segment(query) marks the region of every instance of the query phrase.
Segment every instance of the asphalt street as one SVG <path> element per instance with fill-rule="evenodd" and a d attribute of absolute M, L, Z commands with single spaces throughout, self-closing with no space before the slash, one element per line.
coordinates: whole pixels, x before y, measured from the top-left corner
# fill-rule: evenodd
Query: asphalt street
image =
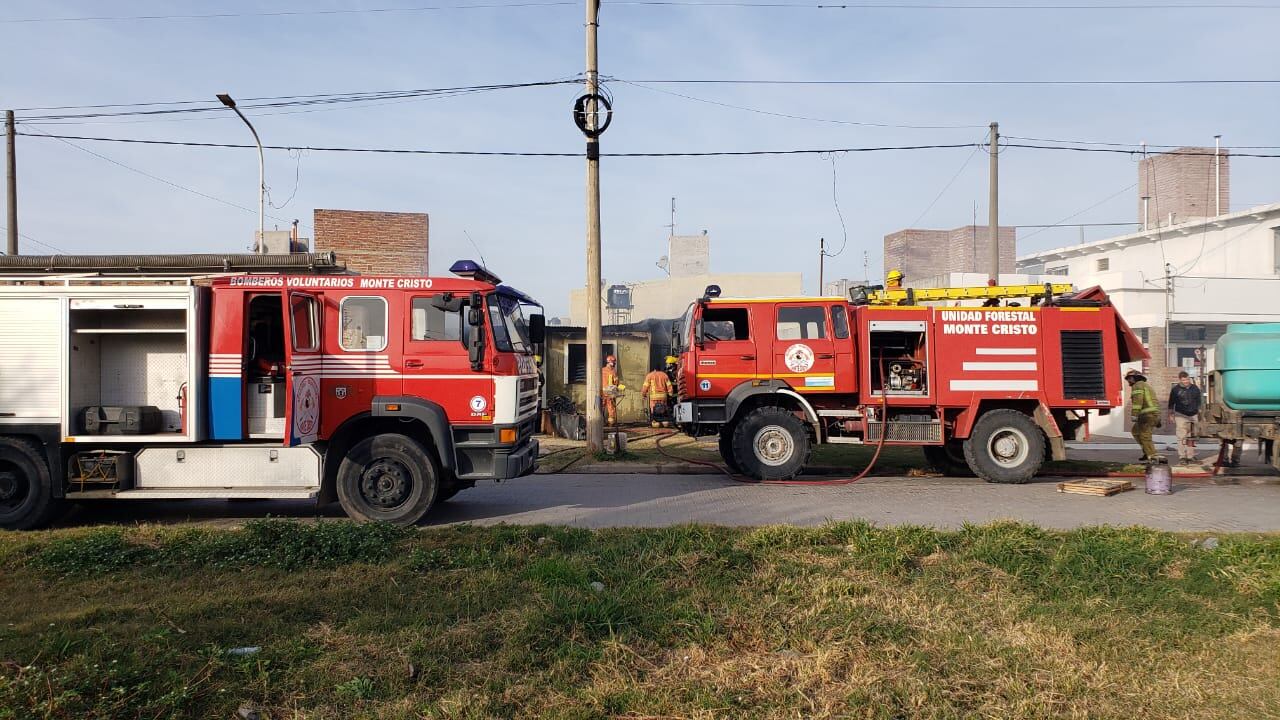
<path fill-rule="evenodd" d="M 1141 479 L 1134 479 L 1135 490 L 1107 498 L 1057 493 L 1058 478 L 1047 478 L 1025 485 L 993 485 L 974 479 L 931 477 L 872 477 L 851 485 L 802 487 L 753 485 L 735 482 L 722 475 L 566 474 L 531 476 L 501 483 L 487 482 L 462 492 L 433 511 L 423 525 L 436 526 L 458 523 L 560 524 L 584 527 L 657 527 L 691 522 L 738 526 L 777 524 L 816 525 L 829 521 L 861 519 L 884 525 L 913 524 L 953 529 L 965 523 L 1017 520 L 1060 530 L 1090 525 L 1143 525 L 1171 531 L 1208 532 L 1280 532 L 1280 485 L 1275 479 L 1241 478 L 1234 484 L 1216 484 L 1206 479 L 1176 480 L 1171 496 L 1145 495 Z M 59 523 L 64 526 L 144 522 L 234 525 L 253 517 L 342 517 L 341 509 L 335 505 L 318 510 L 308 502 L 236 501 L 137 502 L 81 506 Z"/>

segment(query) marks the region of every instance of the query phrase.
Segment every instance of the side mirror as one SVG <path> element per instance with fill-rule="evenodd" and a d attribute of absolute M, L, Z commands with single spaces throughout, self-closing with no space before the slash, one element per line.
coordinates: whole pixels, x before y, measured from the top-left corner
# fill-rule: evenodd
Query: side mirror
<path fill-rule="evenodd" d="M 471 294 L 468 312 L 468 323 L 471 327 L 468 346 L 469 359 L 472 369 L 477 372 L 484 370 L 485 344 L 485 315 L 482 295 L 477 292 Z"/>
<path fill-rule="evenodd" d="M 468 314 L 468 323 L 474 327 L 479 327 L 484 325 L 484 310 L 483 299 L 479 293 L 471 293 Z"/>
<path fill-rule="evenodd" d="M 699 318 L 694 321 L 694 330 L 693 328 L 694 341 L 699 349 L 705 349 L 705 344 L 703 326 L 703 320 Z"/>
<path fill-rule="evenodd" d="M 528 319 L 528 324 L 529 338 L 532 345 L 541 345 L 545 340 L 545 316 L 541 314 L 531 314 Z"/>

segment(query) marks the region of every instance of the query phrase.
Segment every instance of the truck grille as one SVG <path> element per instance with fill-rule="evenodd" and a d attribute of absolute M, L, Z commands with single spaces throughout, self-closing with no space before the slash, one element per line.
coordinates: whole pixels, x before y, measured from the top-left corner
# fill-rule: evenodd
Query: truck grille
<path fill-rule="evenodd" d="M 1068 399 L 1105 399 L 1105 384 L 1102 337 L 1101 331 L 1087 331 L 1065 330 L 1061 332 L 1062 365 L 1063 369 L 1063 396 Z"/>
<path fill-rule="evenodd" d="M 890 421 L 886 441 L 915 442 L 942 442 L 942 426 L 937 420 L 932 421 Z M 867 422 L 867 441 L 879 442 L 881 435 L 883 422 Z"/>

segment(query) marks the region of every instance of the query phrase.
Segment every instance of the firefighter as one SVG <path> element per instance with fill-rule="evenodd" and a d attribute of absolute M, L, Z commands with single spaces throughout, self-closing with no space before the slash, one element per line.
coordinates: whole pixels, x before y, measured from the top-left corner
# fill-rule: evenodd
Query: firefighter
<path fill-rule="evenodd" d="M 652 428 L 661 426 L 670 427 L 669 412 L 669 398 L 671 391 L 671 381 L 667 374 L 664 370 L 655 368 L 646 376 L 642 389 L 642 396 L 648 400 L 649 413 Z"/>
<path fill-rule="evenodd" d="M 606 363 L 602 370 L 601 387 L 601 401 L 605 411 L 607 424 L 611 426 L 617 426 L 617 399 L 619 392 L 626 388 L 621 382 L 621 378 L 617 368 L 617 358 L 613 355 L 607 355 Z"/>
<path fill-rule="evenodd" d="M 1152 437 L 1153 430 L 1162 427 L 1160 411 L 1154 391 L 1147 383 L 1145 377 L 1136 369 L 1131 369 L 1125 375 L 1125 380 L 1129 383 L 1131 390 L 1130 400 L 1131 404 L 1130 413 L 1133 421 L 1132 434 L 1143 450 L 1142 462 L 1157 462 L 1163 459 L 1157 453 Z"/>
<path fill-rule="evenodd" d="M 904 274 L 899 269 L 893 269 L 887 274 L 886 281 L 886 289 L 899 289 L 903 287 L 903 282 L 905 278 Z"/>
<path fill-rule="evenodd" d="M 679 360 L 676 356 L 668 355 L 664 361 L 664 370 L 674 390 L 677 382 L 678 366 Z"/>

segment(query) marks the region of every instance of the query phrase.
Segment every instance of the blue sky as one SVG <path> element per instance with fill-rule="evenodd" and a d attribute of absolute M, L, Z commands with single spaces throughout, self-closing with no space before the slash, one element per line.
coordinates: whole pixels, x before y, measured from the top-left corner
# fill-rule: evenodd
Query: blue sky
<path fill-rule="evenodd" d="M 600 21 L 601 72 L 627 80 L 698 78 L 954 80 L 1280 78 L 1274 35 L 1280 10 L 1011 11 L 786 9 L 605 6 Z M 200 99 L 224 91 L 243 97 L 523 82 L 573 77 L 583 66 L 582 6 L 154 21 L 0 24 L 0 42 L 16 62 L 0 81 L 0 107 Z M 1280 145 L 1276 86 L 663 86 L 659 88 L 718 102 L 807 117 L 903 125 L 974 126 L 943 129 L 882 128 L 781 118 L 698 102 L 614 81 L 616 117 L 602 144 L 606 152 L 787 149 L 974 142 L 998 119 L 1005 135 L 1162 144 L 1208 144 L 1220 132 L 1226 145 Z M 474 255 L 465 230 L 504 278 L 543 300 L 552 314 L 565 314 L 569 289 L 582 283 L 584 263 L 584 162 L 579 158 L 403 157 L 312 153 L 303 155 L 296 198 L 274 216 L 300 219 L 307 234 L 313 207 L 430 212 L 432 271 L 440 274 L 454 258 Z M 711 232 L 714 271 L 800 270 L 814 289 L 818 236 L 839 248 L 843 232 L 832 201 L 832 160 L 825 156 L 607 159 L 602 164 L 604 274 L 609 283 L 659 277 L 671 196 L 677 196 L 679 233 Z M 19 137 L 20 228 L 26 236 L 69 252 L 214 252 L 242 250 L 251 240 L 257 216 L 164 184 L 54 140 Z M 267 144 L 345 145 L 459 150 L 580 151 L 584 142 L 568 115 L 578 87 L 558 86 L 319 112 L 252 116 Z M 881 272 L 882 235 L 907 226 L 952 227 L 986 219 L 987 159 L 966 149 L 835 156 L 839 197 L 848 232 L 847 248 L 828 262 L 828 277 L 862 277 L 864 251 L 872 276 Z M 1001 219 L 1010 224 L 1050 224 L 1119 192 L 1076 222 L 1136 221 L 1136 166 L 1129 156 L 1009 149 L 1002 155 Z M 256 207 L 256 159 L 253 151 L 79 143 L 132 168 L 246 207 Z M 260 2 L 36 2 L 9 0 L 0 19 L 405 6 L 391 0 L 264 0 Z M 39 126 L 43 132 L 242 143 L 250 137 L 230 113 L 209 119 Z M 1233 209 L 1280 200 L 1280 160 L 1237 158 L 1231 167 Z M 293 192 L 298 160 L 279 150 L 267 154 L 267 182 L 278 205 Z M 1021 234 L 1020 252 L 1075 243 L 1079 232 L 1075 227 Z M 920 215 L 969 158 L 968 164 L 928 213 Z M 1101 227 L 1088 232 L 1091 240 L 1122 231 Z M 24 240 L 26 253 L 45 249 Z"/>

